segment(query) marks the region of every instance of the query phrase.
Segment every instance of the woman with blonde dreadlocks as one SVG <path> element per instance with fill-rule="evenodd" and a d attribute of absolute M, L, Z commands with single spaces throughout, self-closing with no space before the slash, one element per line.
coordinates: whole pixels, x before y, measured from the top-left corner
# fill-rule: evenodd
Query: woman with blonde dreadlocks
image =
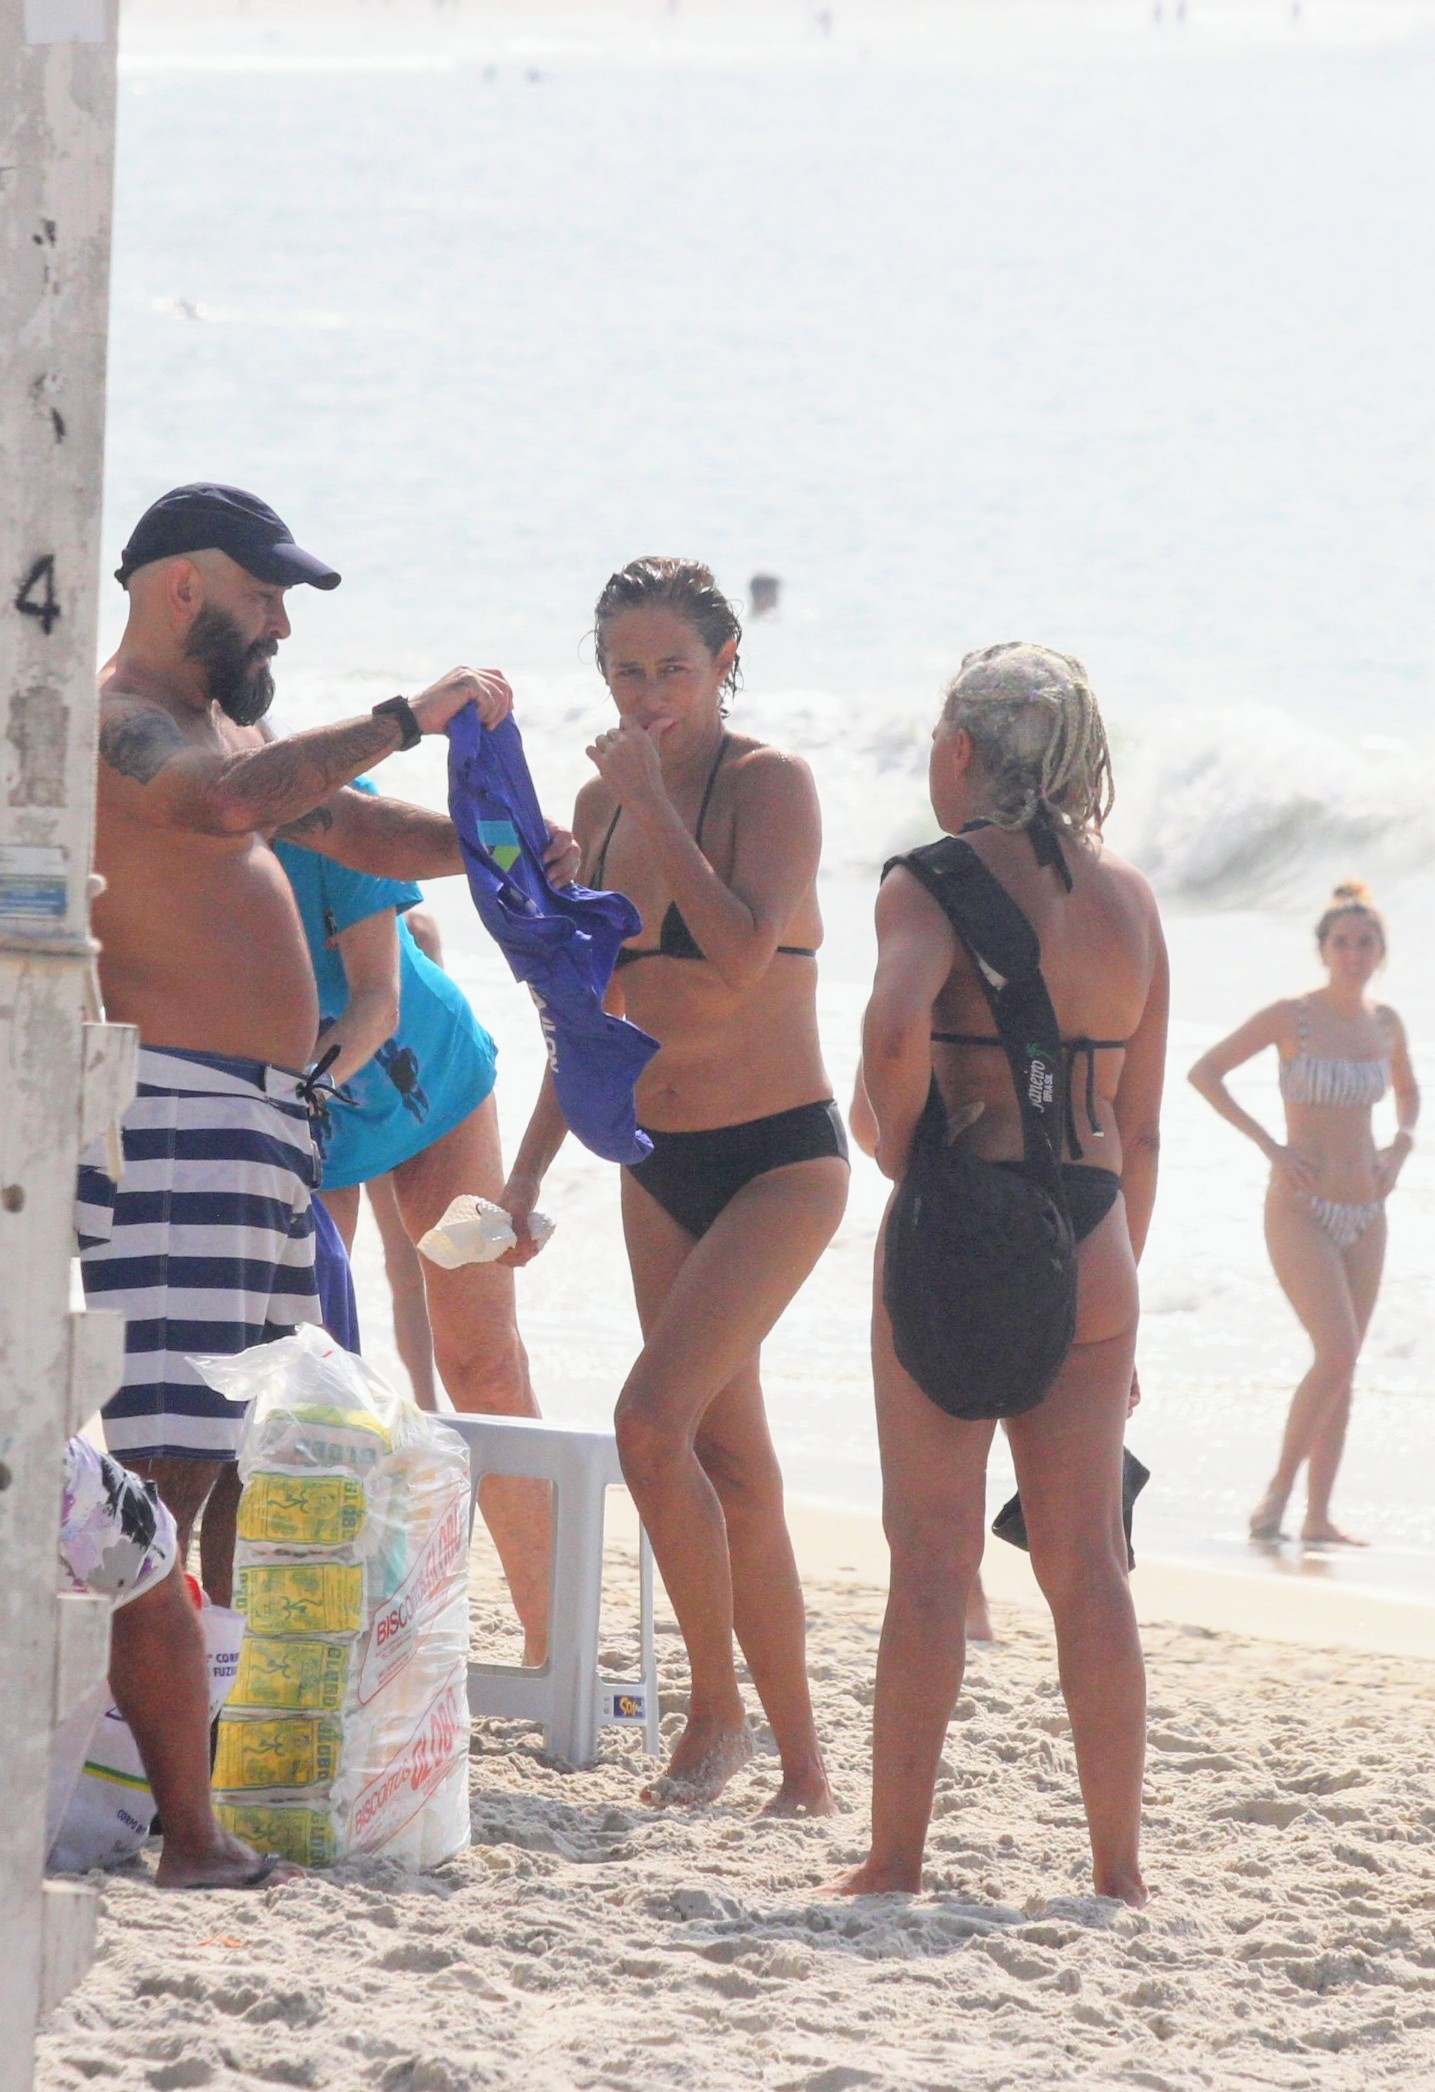
<path fill-rule="evenodd" d="M 1110 760 L 1099 711 L 1080 663 L 1036 645 L 1008 644 L 969 655 L 947 693 L 930 760 L 931 801 L 947 839 L 890 865 L 877 901 L 878 965 L 863 1032 L 863 1082 L 877 1126 L 877 1163 L 896 1186 L 877 1247 L 872 1350 L 892 1578 L 875 1679 L 872 1843 L 866 1860 L 834 1886 L 841 1893 L 917 1892 L 938 1764 L 964 1669 L 964 1609 L 983 1554 L 986 1464 L 998 1416 L 1007 1426 L 1036 1575 L 1052 1610 L 1098 1891 L 1138 1908 L 1146 1899 L 1138 1858 L 1144 1739 L 1144 1666 L 1129 1592 L 1122 1512 L 1122 1448 L 1134 1377 L 1138 1260 L 1154 1205 L 1167 1012 L 1167 967 L 1159 917 L 1146 881 L 1103 846 L 1100 828 L 1113 800 Z M 963 1242 L 940 1198 L 906 1206 L 913 1229 L 927 1229 L 925 1302 L 897 1277 L 904 1180 L 922 1159 L 958 1157 L 966 1186 L 988 1185 L 992 1200 L 1049 1187 L 1046 1212 L 1066 1261 L 1068 1316 L 1042 1380 L 1018 1396 L 1000 1384 L 1051 1285 L 1052 1249 L 999 1230 Z M 936 1368 L 965 1371 L 970 1349 L 941 1343 L 942 1323 L 979 1253 L 996 1260 L 968 1311 L 1010 1334 L 987 1363 L 995 1399 L 956 1400 L 906 1342 L 925 1308 L 937 1328 Z M 1014 1025 L 1002 994 L 1012 981 L 1032 998 Z M 1025 1041 L 1045 1028 L 1045 1059 Z"/>

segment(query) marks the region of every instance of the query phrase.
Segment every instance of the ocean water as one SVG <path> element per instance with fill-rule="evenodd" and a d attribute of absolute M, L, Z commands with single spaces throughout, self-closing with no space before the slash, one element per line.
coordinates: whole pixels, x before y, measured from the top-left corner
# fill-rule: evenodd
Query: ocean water
<path fill-rule="evenodd" d="M 823 1032 L 839 1094 L 850 1084 L 882 858 L 929 833 L 924 749 L 942 681 L 968 647 L 1019 634 L 1081 654 L 1104 701 L 1118 753 L 1115 840 L 1157 883 L 1171 932 L 1176 1007 L 1162 1196 L 1144 1270 L 1143 1407 L 1130 1438 L 1156 1474 L 1139 1515 L 1148 1552 L 1435 1598 L 1434 1175 L 1417 1151 L 1393 1205 L 1388 1276 L 1365 1356 L 1339 1510 L 1379 1544 L 1358 1561 L 1252 1557 L 1242 1538 L 1305 1347 L 1263 1258 L 1260 1161 L 1180 1080 L 1195 1052 L 1266 998 L 1315 984 L 1309 930 L 1332 878 L 1358 871 L 1387 905 L 1393 950 L 1385 987 L 1435 1074 L 1435 978 L 1424 933 L 1435 883 L 1430 336 L 1433 332 L 1435 7 L 1424 5 L 1149 5 L 837 4 L 827 30 L 808 4 L 352 0 L 169 7 L 137 0 L 125 18 L 105 516 L 115 552 L 146 501 L 182 479 L 223 478 L 258 488 L 346 578 L 335 596 L 300 595 L 282 664 L 282 717 L 296 726 L 346 715 L 466 658 L 507 668 L 545 804 L 564 814 L 606 704 L 584 635 L 605 574 L 638 551 L 696 551 L 739 597 L 758 568 L 783 576 L 782 611 L 749 630 L 739 719 L 811 758 L 825 806 Z M 860 1164 L 843 1232 L 768 1347 L 769 1397 L 791 1489 L 870 1509 L 878 1498 L 862 1303 L 882 1183 Z M 635 1346 L 611 1175 L 576 1153 L 556 1167 L 550 1202 L 563 1232 L 524 1281 L 523 1319 L 541 1398 L 556 1415 L 603 1416 Z M 502 1045 L 505 1138 L 515 1140 L 540 1064 L 532 1015 L 456 892 L 433 889 L 453 965 Z M 442 764 L 429 747 L 378 781 L 438 803 Z M 1274 1069 L 1254 1067 L 1242 1092 L 1274 1122 Z M 376 1291 L 371 1348 L 388 1355 Z"/>

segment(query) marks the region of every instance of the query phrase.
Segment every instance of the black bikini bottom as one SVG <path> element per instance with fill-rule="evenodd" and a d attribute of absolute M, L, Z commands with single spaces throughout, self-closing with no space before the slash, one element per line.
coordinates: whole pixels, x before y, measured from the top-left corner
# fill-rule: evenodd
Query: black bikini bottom
<path fill-rule="evenodd" d="M 651 1155 L 629 1169 L 629 1173 L 688 1234 L 700 1239 L 736 1194 L 758 1176 L 794 1163 L 831 1156 L 847 1161 L 848 1150 L 842 1119 L 830 1098 L 743 1123 L 693 1132 L 662 1132 L 644 1128 L 653 1144 Z"/>
<path fill-rule="evenodd" d="M 1061 1171 L 1076 1242 L 1080 1243 L 1090 1235 L 1110 1211 L 1121 1191 L 1121 1181 L 1117 1173 L 1091 1165 L 1062 1162 Z M 1017 1170 L 1024 1168 L 1020 1162 L 1002 1162 L 1001 1167 Z"/>

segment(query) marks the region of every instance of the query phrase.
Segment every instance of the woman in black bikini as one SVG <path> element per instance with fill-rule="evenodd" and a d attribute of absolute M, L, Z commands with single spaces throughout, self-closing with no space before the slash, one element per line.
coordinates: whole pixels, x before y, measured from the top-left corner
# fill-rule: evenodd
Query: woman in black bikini
<path fill-rule="evenodd" d="M 844 1137 L 818 1043 L 815 1005 L 820 815 L 812 779 L 801 759 L 726 728 L 724 700 L 736 677 L 740 624 L 706 568 L 688 560 L 640 559 L 611 577 L 594 613 L 598 661 L 621 718 L 588 749 L 599 775 L 580 791 L 574 816 L 586 884 L 619 888 L 637 903 L 645 928 L 621 954 L 610 1001 L 662 1045 L 637 1085 L 638 1112 L 653 1153 L 622 1176 L 622 1214 L 645 1344 L 617 1402 L 616 1428 L 624 1472 L 651 1540 L 688 1649 L 692 1687 L 686 1727 L 649 1801 L 709 1802 L 753 1753 L 731 1647 L 735 1631 L 780 1752 L 783 1781 L 769 1813 L 826 1812 L 832 1806 L 807 1689 L 803 1605 L 758 1378 L 760 1345 L 831 1239 L 844 1210 L 848 1175 Z M 522 1225 L 565 1130 L 547 1082 L 503 1196 L 521 1238 L 515 1261 L 530 1253 Z"/>
<path fill-rule="evenodd" d="M 1133 1382 L 1138 1305 L 1136 1267 L 1154 1201 L 1167 1005 L 1166 961 L 1159 919 L 1146 881 L 1102 846 L 1099 829 L 1111 802 L 1110 762 L 1098 710 L 1079 664 L 1041 648 L 1015 644 L 968 656 L 949 690 L 930 759 L 932 802 L 956 867 L 977 859 L 970 882 L 1015 902 L 1040 941 L 1040 967 L 1066 1048 L 1065 1099 L 1056 1067 L 1032 1100 L 1063 1123 L 1061 1178 L 1076 1247 L 1076 1336 L 1043 1400 L 1006 1420 L 1036 1574 L 1052 1610 L 1099 1893 L 1139 1906 L 1145 1899 L 1138 1854 L 1144 1737 L 1144 1668 L 1129 1591 L 1122 1514 L 1122 1447 Z M 940 1241 L 930 1245 L 930 1298 L 912 1299 L 910 1269 L 884 1299 L 883 1269 L 892 1206 L 879 1241 L 873 1329 L 874 1371 L 892 1577 L 875 1682 L 873 1836 L 868 1859 L 834 1886 L 844 1894 L 918 1890 L 937 1767 L 963 1674 L 963 1609 L 983 1553 L 986 1467 L 995 1421 L 962 1419 L 927 1397 L 897 1358 L 911 1317 L 944 1310 Z M 930 885 L 899 860 L 877 899 L 878 969 L 864 1027 L 863 1079 L 878 1129 L 877 1163 L 900 1189 L 918 1142 L 940 1137 L 978 1161 L 1022 1167 L 1023 1119 L 978 973 Z M 1019 1335 L 1023 1268 L 997 1268 L 991 1308 Z M 1045 1279 L 1034 1269 L 1024 1280 L 1033 1301 Z"/>

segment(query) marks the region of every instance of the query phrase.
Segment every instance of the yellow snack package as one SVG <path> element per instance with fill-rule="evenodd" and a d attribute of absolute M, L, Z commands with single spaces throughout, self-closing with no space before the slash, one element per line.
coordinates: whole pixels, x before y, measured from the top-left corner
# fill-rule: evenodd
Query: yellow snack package
<path fill-rule="evenodd" d="M 351 1475 L 254 1472 L 246 1483 L 238 1512 L 238 1535 L 241 1540 L 268 1545 L 325 1548 L 343 1546 L 358 1537 L 366 1518 L 363 1486 Z"/>
<path fill-rule="evenodd" d="M 215 1814 L 223 1829 L 251 1844 L 262 1855 L 273 1851 L 286 1860 L 308 1867 L 332 1864 L 337 1852 L 337 1837 L 329 1813 L 298 1804 L 229 1803 L 220 1801 L 215 1804 Z"/>
<path fill-rule="evenodd" d="M 293 1715 L 271 1718 L 232 1716 L 226 1712 L 220 1716 L 212 1785 L 225 1791 L 300 1788 L 327 1784 L 337 1772 L 342 1739 L 339 1723 L 318 1717 Z"/>
<path fill-rule="evenodd" d="M 249 1635 L 242 1642 L 236 1677 L 227 1704 L 234 1709 L 264 1709 L 337 1711 L 343 1704 L 352 1648 L 349 1642 Z"/>
<path fill-rule="evenodd" d="M 364 1622 L 364 1570 L 359 1564 L 255 1563 L 240 1569 L 237 1579 L 236 1607 L 246 1614 L 250 1631 L 261 1636 L 357 1634 Z"/>
<path fill-rule="evenodd" d="M 252 1437 L 251 1460 L 254 1465 L 316 1469 L 344 1468 L 364 1473 L 393 1448 L 393 1435 L 379 1417 L 364 1409 L 324 1404 L 287 1403 L 269 1408 L 258 1420 Z"/>
<path fill-rule="evenodd" d="M 293 1405 L 286 1414 L 296 1424 L 320 1430 L 339 1430 L 359 1433 L 376 1441 L 386 1450 L 392 1447 L 392 1435 L 378 1417 L 363 1409 L 351 1407 L 345 1408 L 327 1405 Z"/>

